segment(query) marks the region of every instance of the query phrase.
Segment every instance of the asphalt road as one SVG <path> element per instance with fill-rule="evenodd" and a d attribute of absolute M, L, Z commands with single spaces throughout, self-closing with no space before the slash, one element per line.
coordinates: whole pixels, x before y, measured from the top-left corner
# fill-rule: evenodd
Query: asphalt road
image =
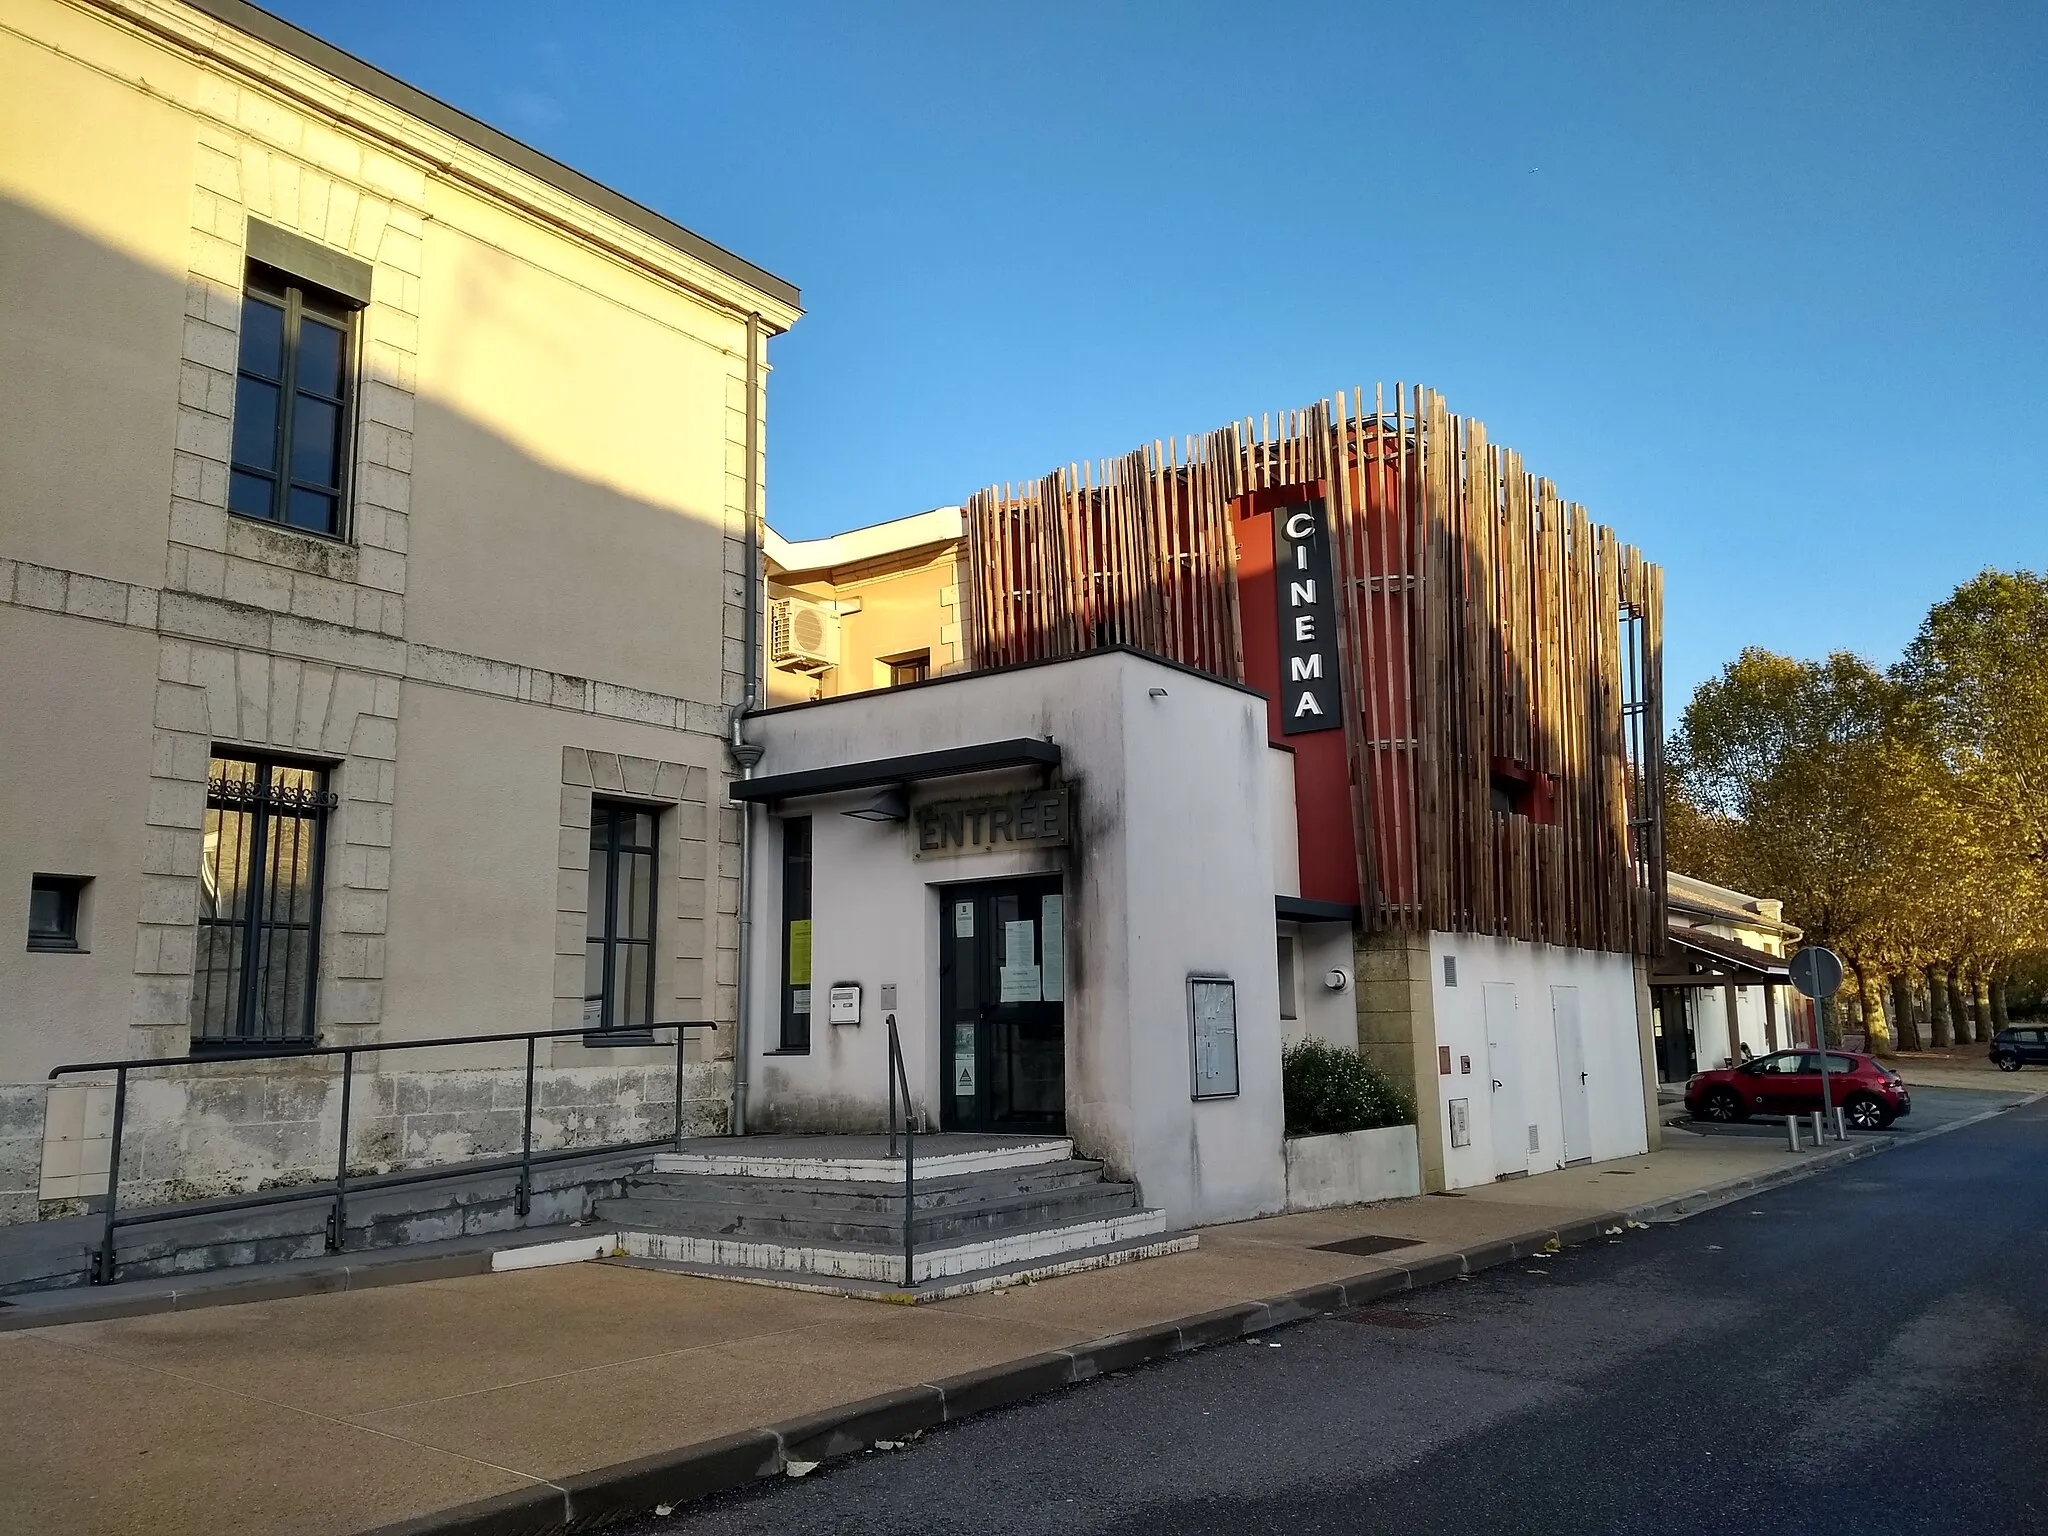
<path fill-rule="evenodd" d="M 1856 1132 L 1857 1136 L 1911 1137 L 1942 1130 L 1960 1120 L 1976 1116 L 1988 1109 L 2017 1103 L 2048 1087 L 2048 1073 L 2031 1077 L 2021 1074 L 2002 1081 L 1991 1079 L 1981 1088 L 1964 1089 L 1912 1086 L 1912 1111 L 1883 1132 Z M 1731 1124 L 1685 1119 L 1678 1122 L 1678 1128 L 1689 1134 L 1782 1142 L 1786 1135 L 1782 1116 L 1769 1116 Z"/>
<path fill-rule="evenodd" d="M 1416 1294 L 1386 1311 L 1341 1315 L 1134 1371 L 947 1428 L 897 1452 L 874 1452 L 632 1527 L 640 1536 L 801 1536 L 805 1533 L 1181 1533 L 1552 1532 L 2048 1533 L 2048 1103 L 2042 1103 L 1697 1217 Z"/>

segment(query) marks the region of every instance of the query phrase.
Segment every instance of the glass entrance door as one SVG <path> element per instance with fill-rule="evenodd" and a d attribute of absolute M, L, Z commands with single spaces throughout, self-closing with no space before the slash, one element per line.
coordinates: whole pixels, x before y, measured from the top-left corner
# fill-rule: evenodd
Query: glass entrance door
<path fill-rule="evenodd" d="M 941 891 L 941 964 L 942 1054 L 948 1078 L 941 1123 L 947 1130 L 1043 1133 L 1064 1130 L 1064 902 L 1058 877 L 946 888 Z"/>

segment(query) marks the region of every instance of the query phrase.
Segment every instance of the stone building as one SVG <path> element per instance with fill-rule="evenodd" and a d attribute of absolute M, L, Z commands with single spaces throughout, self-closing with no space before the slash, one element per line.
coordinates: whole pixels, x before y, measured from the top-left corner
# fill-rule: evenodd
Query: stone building
<path fill-rule="evenodd" d="M 792 285 L 401 82 L 238 0 L 14 0 L 0 17 L 0 900 L 0 1102 L 0 1219 L 60 1214 L 104 1189 L 110 1089 L 46 1083 L 59 1064 L 204 1052 L 275 1054 L 137 1082 L 123 1152 L 123 1199 L 202 1194 L 333 1169 L 336 1065 L 293 1047 L 586 1027 L 540 1046 L 540 1135 L 550 1144 L 666 1131 L 675 1097 L 699 1128 L 725 1123 L 730 1045 L 725 1029 L 693 1037 L 679 1095 L 672 1052 L 640 1031 L 652 1022 L 735 1019 L 739 845 L 723 743 L 744 682 L 745 547 L 759 496 L 766 343 L 800 314 Z M 461 1052 L 381 1052 L 355 1103 L 363 1156 L 377 1165 L 501 1151 L 519 1135 L 520 1051 L 485 1046 Z"/>

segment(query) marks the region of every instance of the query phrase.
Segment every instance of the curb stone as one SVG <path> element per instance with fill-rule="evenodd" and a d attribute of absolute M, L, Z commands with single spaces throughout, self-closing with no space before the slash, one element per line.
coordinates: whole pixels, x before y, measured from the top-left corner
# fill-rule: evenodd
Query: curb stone
<path fill-rule="evenodd" d="M 1219 1309 L 879 1395 L 765 1428 L 590 1472 L 364 1532 L 361 1536 L 515 1536 L 583 1529 L 663 1504 L 678 1506 L 784 1473 L 791 1462 L 821 1462 L 870 1450 L 878 1440 L 903 1440 L 952 1422 L 1176 1355 L 1227 1343 L 1533 1256 L 1551 1245 L 1580 1243 L 1628 1219 L 1617 1211 L 1442 1254 Z"/>
<path fill-rule="evenodd" d="M 2048 1097 L 2044 1091 L 1912 1135 L 1854 1142 L 1827 1152 L 1816 1152 L 1801 1162 L 1762 1173 L 1746 1176 L 1630 1208 L 1622 1215 L 1647 1224 L 1665 1224 L 1714 1209 L 1746 1195 L 1767 1191 L 1903 1145 L 1917 1144 L 1988 1121 L 2009 1112 L 2030 1107 Z"/>
<path fill-rule="evenodd" d="M 586 1528 L 663 1504 L 678 1506 L 784 1473 L 790 1462 L 818 1462 L 867 1451 L 878 1440 L 905 1440 L 932 1428 L 1138 1366 L 1437 1284 L 1537 1255 L 1550 1246 L 1577 1246 L 1628 1222 L 1669 1224 L 1758 1192 L 1799 1181 L 1884 1151 L 1971 1126 L 2048 1097 L 2041 1094 L 1912 1137 L 1850 1144 L 1790 1166 L 1627 1209 L 1620 1209 L 1309 1287 L 899 1390 L 759 1430 L 684 1448 L 360 1533 L 364 1536 L 515 1536 Z"/>

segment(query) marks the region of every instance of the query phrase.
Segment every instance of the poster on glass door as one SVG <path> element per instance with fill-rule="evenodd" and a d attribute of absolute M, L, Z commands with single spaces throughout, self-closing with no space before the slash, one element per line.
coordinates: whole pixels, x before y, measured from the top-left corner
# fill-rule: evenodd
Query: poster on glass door
<path fill-rule="evenodd" d="M 1042 1001 L 1041 969 L 1037 963 L 1036 922 L 1027 919 L 1005 922 L 1003 960 L 999 973 L 1000 1002 L 1006 1004 Z"/>

